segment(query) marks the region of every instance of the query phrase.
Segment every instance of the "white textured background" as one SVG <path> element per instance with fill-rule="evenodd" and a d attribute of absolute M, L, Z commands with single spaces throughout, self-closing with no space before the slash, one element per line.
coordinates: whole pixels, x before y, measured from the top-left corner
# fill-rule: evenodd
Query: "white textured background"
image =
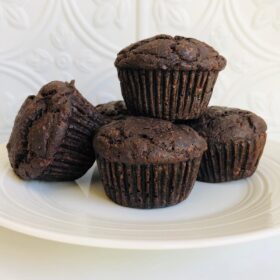
<path fill-rule="evenodd" d="M 214 91 L 211 103 L 222 104 L 251 109 L 265 118 L 268 122 L 270 138 L 280 138 L 280 0 L 0 0 L 0 142 L 6 140 L 10 132 L 14 118 L 20 105 L 27 95 L 36 93 L 41 86 L 53 79 L 68 80 L 75 78 L 77 86 L 84 95 L 95 104 L 101 102 L 120 98 L 120 89 L 113 64 L 117 51 L 134 41 L 160 33 L 165 33 L 183 35 L 204 40 L 213 46 L 228 59 L 228 65 L 220 75 Z M 12 280 L 65 279 L 158 279 L 231 279 L 276 280 L 280 279 L 279 259 L 280 255 L 280 237 L 250 243 L 217 248 L 168 252 L 146 252 L 107 250 L 66 245 L 32 238 L 0 228 L 0 278 Z"/>
<path fill-rule="evenodd" d="M 228 65 L 220 75 L 211 100 L 211 104 L 222 104 L 247 108 L 254 111 L 264 117 L 268 123 L 270 136 L 277 137 L 280 133 L 280 111 L 279 107 L 280 95 L 280 0 L 109 0 L 0 0 L 0 140 L 5 140 L 10 132 L 15 115 L 20 105 L 27 95 L 36 93 L 43 84 L 55 79 L 60 80 L 69 80 L 75 78 L 77 87 L 94 104 L 120 98 L 121 94 L 116 71 L 113 65 L 118 50 L 135 41 L 160 33 L 178 34 L 201 39 L 212 45 L 228 59 Z"/>

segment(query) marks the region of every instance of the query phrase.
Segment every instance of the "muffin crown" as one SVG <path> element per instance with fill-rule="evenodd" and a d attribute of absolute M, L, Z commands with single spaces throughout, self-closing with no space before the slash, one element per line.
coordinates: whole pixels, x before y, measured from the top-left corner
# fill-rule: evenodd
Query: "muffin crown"
<path fill-rule="evenodd" d="M 249 111 L 234 108 L 215 106 L 211 106 L 203 114 L 200 119 L 194 120 L 189 122 L 189 125 L 198 132 L 198 133 L 209 141 L 219 142 L 223 143 L 227 142 L 231 140 L 243 140 L 245 139 L 249 140 L 253 137 L 262 133 L 266 133 L 267 127 L 265 121 L 260 117 L 253 113 Z"/>
<path fill-rule="evenodd" d="M 130 45 L 119 52 L 114 65 L 119 68 L 148 69 L 177 70 L 204 70 L 202 71 L 215 70 L 220 71 L 226 66 L 226 59 L 217 52 L 217 51 L 207 44 L 198 40 L 191 38 L 187 38 L 180 36 L 158 35 L 153 37 L 140 41 Z"/>
<path fill-rule="evenodd" d="M 103 117 L 105 122 L 108 123 L 112 122 L 110 121 L 121 119 L 128 115 L 128 111 L 124 102 L 125 101 L 120 100 L 118 101 L 112 101 L 107 103 L 101 104 L 100 104 L 95 107 L 98 113 Z"/>
<path fill-rule="evenodd" d="M 113 122 L 99 129 L 94 138 L 94 147 L 97 154 L 111 162 L 120 162 L 130 164 L 150 164 L 171 163 L 178 162 L 200 157 L 207 147 L 206 143 L 203 138 L 198 135 L 193 129 L 187 126 L 174 125 L 170 122 L 162 120 L 140 117 L 127 117 L 126 119 Z"/>

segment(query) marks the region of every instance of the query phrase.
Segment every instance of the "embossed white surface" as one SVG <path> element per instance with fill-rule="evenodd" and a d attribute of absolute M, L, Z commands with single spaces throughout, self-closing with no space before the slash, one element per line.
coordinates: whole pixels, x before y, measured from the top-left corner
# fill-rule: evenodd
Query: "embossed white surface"
<path fill-rule="evenodd" d="M 118 50 L 132 42 L 160 33 L 179 34 L 204 40 L 212 45 L 228 59 L 228 65 L 220 75 L 210 104 L 221 104 L 251 109 L 264 117 L 268 123 L 270 137 L 280 139 L 280 110 L 278 110 L 280 81 L 279 77 L 280 69 L 280 2 L 276 0 L 196 0 L 72 0 L 0 0 L 0 33 L 1 37 L 0 52 L 0 140 L 6 140 L 10 132 L 14 118 L 22 102 L 27 95 L 36 93 L 43 84 L 51 80 L 69 80 L 75 78 L 79 89 L 94 104 L 120 98 L 121 94 L 116 71 L 113 65 Z"/>

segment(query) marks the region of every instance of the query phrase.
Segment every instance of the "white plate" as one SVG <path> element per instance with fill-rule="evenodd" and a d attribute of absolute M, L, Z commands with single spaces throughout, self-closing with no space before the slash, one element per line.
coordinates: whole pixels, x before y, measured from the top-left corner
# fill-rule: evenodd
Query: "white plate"
<path fill-rule="evenodd" d="M 82 178 L 72 183 L 58 183 L 26 182 L 19 179 L 15 176 L 9 165 L 5 145 L 0 145 L 0 225 L 19 232 L 38 237 L 68 243 L 92 246 L 115 248 L 146 249 L 163 249 L 204 247 L 246 241 L 269 236 L 280 233 L 280 148 L 276 143 L 268 142 L 264 154 L 257 171 L 251 178 L 229 183 L 211 184 L 196 182 L 195 186 L 188 199 L 178 205 L 163 209 L 149 210 L 130 209 L 116 205 L 107 198 L 98 177 L 97 168 L 92 169 Z"/>

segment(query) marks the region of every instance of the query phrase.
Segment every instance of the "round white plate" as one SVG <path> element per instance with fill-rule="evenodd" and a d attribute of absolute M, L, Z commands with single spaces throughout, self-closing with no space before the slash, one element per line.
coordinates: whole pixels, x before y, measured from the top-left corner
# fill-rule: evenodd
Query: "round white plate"
<path fill-rule="evenodd" d="M 100 183 L 96 166 L 91 169 L 85 176 L 75 182 L 60 183 L 26 182 L 19 179 L 13 172 L 9 165 L 6 149 L 4 145 L 0 145 L 0 225 L 19 232 L 38 237 L 68 243 L 92 246 L 115 248 L 146 249 L 160 249 L 206 247 L 245 241 L 270 236 L 280 232 L 280 148 L 276 143 L 268 142 L 257 171 L 251 178 L 229 183 L 211 184 L 196 182 L 195 186 L 188 199 L 178 205 L 163 209 L 147 210 L 130 209 L 116 205 L 107 198 Z"/>

